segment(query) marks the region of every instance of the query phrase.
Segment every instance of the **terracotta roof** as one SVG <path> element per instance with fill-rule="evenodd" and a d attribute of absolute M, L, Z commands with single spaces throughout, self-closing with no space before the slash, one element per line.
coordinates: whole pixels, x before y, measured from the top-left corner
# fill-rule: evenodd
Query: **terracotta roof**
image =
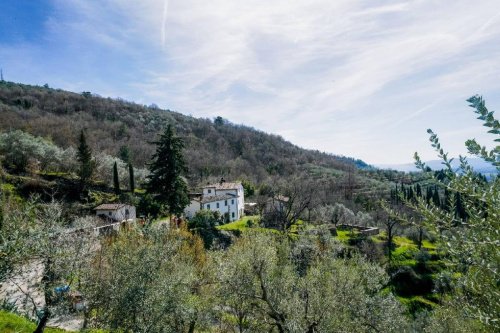
<path fill-rule="evenodd" d="M 93 209 L 96 210 L 116 210 L 121 208 L 125 206 L 127 206 L 127 204 L 120 203 L 117 203 L 113 204 L 102 204 Z"/>
<path fill-rule="evenodd" d="M 226 194 L 228 195 L 224 195 L 206 196 L 202 197 L 200 201 L 202 204 L 205 203 L 213 202 L 218 201 L 232 199 L 236 198 L 236 196 L 234 195 Z"/>
<path fill-rule="evenodd" d="M 241 186 L 241 183 L 239 182 L 223 182 L 221 183 L 211 184 L 204 187 L 205 188 L 214 188 L 218 190 L 237 189 Z"/>

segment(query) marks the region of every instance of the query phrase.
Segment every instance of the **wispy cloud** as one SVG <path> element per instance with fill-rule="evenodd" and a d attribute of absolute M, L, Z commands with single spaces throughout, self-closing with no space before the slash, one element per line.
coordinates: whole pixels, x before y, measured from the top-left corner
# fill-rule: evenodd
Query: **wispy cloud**
<path fill-rule="evenodd" d="M 466 0 L 447 2 L 423 1 L 361 1 L 343 0 L 291 1 L 177 0 L 121 0 L 73 1 L 54 0 L 57 10 L 49 21 L 48 38 L 56 39 L 65 54 L 71 54 L 91 75 L 81 82 L 85 90 L 94 88 L 144 103 L 154 103 L 200 117 L 220 116 L 279 134 L 302 146 L 363 158 L 371 162 L 403 162 L 409 160 L 416 149 L 428 155 L 425 128 L 436 126 L 446 132 L 456 130 L 464 135 L 480 128 L 470 123 L 473 116 L 465 111 L 464 99 L 475 93 L 484 93 L 490 104 L 500 105 L 500 65 L 497 60 L 500 53 L 500 8 L 496 0 L 483 1 L 477 6 Z M 462 136 L 449 144 L 454 153 L 462 150 Z M 111 71 L 104 77 L 97 77 L 100 70 Z M 73 46 L 61 47 L 62 40 Z M 60 82 L 69 82 L 68 78 L 61 78 Z M 74 76 L 77 68 L 71 68 Z"/>

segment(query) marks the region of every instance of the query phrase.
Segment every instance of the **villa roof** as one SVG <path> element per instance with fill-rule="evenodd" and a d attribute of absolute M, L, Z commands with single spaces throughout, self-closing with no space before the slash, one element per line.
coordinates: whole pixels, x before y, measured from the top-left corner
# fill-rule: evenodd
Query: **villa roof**
<path fill-rule="evenodd" d="M 111 204 L 102 204 L 94 208 L 94 210 L 116 210 L 121 208 L 125 206 L 127 206 L 127 204 L 119 203 L 115 203 Z"/>
<path fill-rule="evenodd" d="M 239 182 L 221 182 L 223 183 L 210 184 L 205 186 L 204 188 L 214 188 L 218 190 L 219 190 L 238 189 L 241 185 L 241 183 Z"/>

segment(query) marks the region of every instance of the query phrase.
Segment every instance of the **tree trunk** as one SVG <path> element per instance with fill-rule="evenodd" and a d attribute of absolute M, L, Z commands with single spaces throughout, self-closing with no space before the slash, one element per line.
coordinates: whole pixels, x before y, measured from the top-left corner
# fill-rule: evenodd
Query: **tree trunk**
<path fill-rule="evenodd" d="M 194 320 L 193 319 L 190 323 L 188 333 L 193 333 L 196 325 L 196 321 Z"/>
<path fill-rule="evenodd" d="M 44 308 L 44 312 L 42 317 L 40 320 L 34 333 L 40 333 L 44 332 L 47 322 L 50 316 L 50 313 L 48 309 L 46 308 Z"/>

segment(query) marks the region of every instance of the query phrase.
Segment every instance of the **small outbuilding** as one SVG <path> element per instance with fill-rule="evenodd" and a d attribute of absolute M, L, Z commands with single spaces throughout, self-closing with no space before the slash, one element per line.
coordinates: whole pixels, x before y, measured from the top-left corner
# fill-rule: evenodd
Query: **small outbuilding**
<path fill-rule="evenodd" d="M 94 209 L 96 211 L 96 215 L 101 218 L 111 223 L 114 222 L 132 222 L 136 220 L 136 210 L 135 206 L 130 205 L 121 203 L 114 203 L 112 204 L 102 204 L 98 206 Z"/>

